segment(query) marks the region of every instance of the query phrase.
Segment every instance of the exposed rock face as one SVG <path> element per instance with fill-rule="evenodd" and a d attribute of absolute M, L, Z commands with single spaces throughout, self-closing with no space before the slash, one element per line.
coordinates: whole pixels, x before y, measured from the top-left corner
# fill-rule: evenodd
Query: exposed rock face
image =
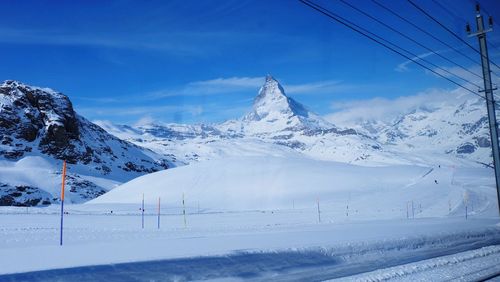
<path fill-rule="evenodd" d="M 30 143 L 38 140 L 37 144 L 41 152 L 47 154 L 51 155 L 59 159 L 64 159 L 68 158 L 68 161 L 76 162 L 74 156 L 70 157 L 71 153 L 74 149 L 72 142 L 78 140 L 80 136 L 78 119 L 69 100 L 66 96 L 48 89 L 34 88 L 15 81 L 6 81 L 0 87 L 0 95 L 2 103 L 0 113 L 0 133 L 2 136 L 2 145 L 13 145 L 18 148 L 12 150 L 20 153 L 11 156 L 17 158 L 22 156 L 24 150 L 20 150 L 19 146 L 15 146 L 21 142 L 25 143 Z M 12 136 L 20 142 L 13 144 Z M 1 150 L 4 154 L 9 152 Z"/>
<path fill-rule="evenodd" d="M 70 99 L 64 94 L 48 89 L 29 86 L 19 82 L 9 80 L 0 85 L 0 158 L 13 161 L 17 161 L 25 157 L 41 155 L 53 160 L 64 160 L 74 167 L 84 167 L 85 174 L 103 176 L 109 179 L 122 182 L 144 174 L 168 168 L 168 163 L 165 158 L 154 153 L 108 134 L 105 130 L 75 113 Z M 107 191 L 98 185 L 89 181 L 84 185 L 84 180 L 73 183 L 76 187 L 71 187 L 74 193 L 79 193 L 80 200 L 90 199 Z M 82 172 L 74 172 L 76 176 Z M 10 201 L 4 200 L 4 204 Z"/>
<path fill-rule="evenodd" d="M 4 183 L 0 183 L 0 206 L 39 206 L 50 205 L 52 202 L 52 196 L 44 190 L 37 187 L 34 187 L 23 185 L 12 186 Z"/>

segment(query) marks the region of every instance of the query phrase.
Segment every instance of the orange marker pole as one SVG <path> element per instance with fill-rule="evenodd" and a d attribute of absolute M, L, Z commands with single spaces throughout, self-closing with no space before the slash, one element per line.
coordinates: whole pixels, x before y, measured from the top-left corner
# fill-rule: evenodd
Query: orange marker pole
<path fill-rule="evenodd" d="M 64 206 L 64 198 L 65 186 L 66 168 L 66 163 L 64 159 L 63 164 L 62 180 L 61 191 L 61 214 L 60 233 L 60 244 L 62 247 L 63 243 L 63 224 Z"/>

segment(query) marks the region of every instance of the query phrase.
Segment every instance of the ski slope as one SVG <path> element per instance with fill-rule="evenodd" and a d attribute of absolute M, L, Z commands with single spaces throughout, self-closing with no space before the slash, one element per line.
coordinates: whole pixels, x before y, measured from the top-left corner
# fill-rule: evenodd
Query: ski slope
<path fill-rule="evenodd" d="M 98 204 L 139 204 L 144 194 L 146 204 L 154 205 L 160 199 L 167 206 L 179 206 L 184 197 L 188 210 L 195 210 L 200 206 L 204 209 L 215 211 L 237 211 L 266 209 L 305 208 L 318 205 L 331 207 L 332 217 L 338 217 L 347 213 L 351 213 L 351 218 L 373 219 L 399 218 L 407 213 L 407 206 L 412 207 L 410 217 L 439 217 L 451 215 L 462 215 L 466 201 L 469 213 L 489 216 L 496 215 L 496 200 L 492 171 L 486 168 L 459 168 L 441 165 L 434 167 L 404 166 L 367 167 L 334 162 L 320 161 L 296 156 L 287 158 L 275 157 L 246 157 L 207 161 L 151 174 L 134 179 L 87 203 L 87 205 Z"/>

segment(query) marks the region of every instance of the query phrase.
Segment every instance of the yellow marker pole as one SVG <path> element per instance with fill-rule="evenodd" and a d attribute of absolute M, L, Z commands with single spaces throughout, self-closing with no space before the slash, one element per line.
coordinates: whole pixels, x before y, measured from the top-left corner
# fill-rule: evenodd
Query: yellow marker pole
<path fill-rule="evenodd" d="M 62 247 L 63 243 L 63 222 L 64 208 L 64 204 L 65 186 L 66 168 L 66 162 L 64 159 L 63 164 L 62 178 L 61 191 L 61 213 L 60 232 L 60 244 Z"/>

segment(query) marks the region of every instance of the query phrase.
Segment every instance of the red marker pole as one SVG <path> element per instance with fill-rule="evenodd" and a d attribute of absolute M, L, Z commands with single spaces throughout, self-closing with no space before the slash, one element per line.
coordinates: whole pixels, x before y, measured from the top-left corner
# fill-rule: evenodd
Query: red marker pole
<path fill-rule="evenodd" d="M 64 159 L 63 164 L 62 180 L 61 191 L 61 212 L 60 231 L 60 244 L 62 247 L 63 243 L 63 225 L 64 207 L 64 199 L 65 185 L 66 167 L 66 163 Z"/>

